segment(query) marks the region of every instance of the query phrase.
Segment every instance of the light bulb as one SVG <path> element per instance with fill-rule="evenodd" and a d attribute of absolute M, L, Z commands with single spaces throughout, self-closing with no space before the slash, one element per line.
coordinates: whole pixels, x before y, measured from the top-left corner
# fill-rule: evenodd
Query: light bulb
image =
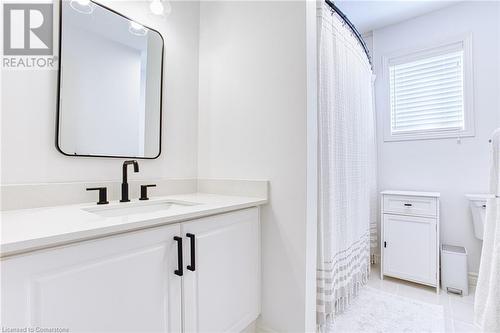
<path fill-rule="evenodd" d="M 90 2 L 90 0 L 76 0 L 76 2 L 82 6 L 88 6 Z"/>
<path fill-rule="evenodd" d="M 163 15 L 164 11 L 164 7 L 160 0 L 153 0 L 150 5 L 150 9 L 153 14 L 158 15 Z"/>

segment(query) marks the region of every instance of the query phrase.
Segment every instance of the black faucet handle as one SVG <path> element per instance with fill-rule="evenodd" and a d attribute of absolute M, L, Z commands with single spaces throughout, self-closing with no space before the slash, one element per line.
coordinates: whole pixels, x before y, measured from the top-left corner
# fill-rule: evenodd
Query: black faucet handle
<path fill-rule="evenodd" d="M 96 190 L 99 191 L 99 201 L 96 203 L 99 205 L 103 204 L 107 204 L 109 203 L 107 200 L 107 188 L 105 187 L 97 187 L 93 188 L 89 188 L 85 189 L 88 191 L 92 191 Z"/>
<path fill-rule="evenodd" d="M 146 185 L 141 185 L 141 195 L 139 199 L 140 200 L 149 200 L 148 196 L 147 195 L 147 188 L 150 187 L 156 187 L 156 184 L 150 184 Z"/>

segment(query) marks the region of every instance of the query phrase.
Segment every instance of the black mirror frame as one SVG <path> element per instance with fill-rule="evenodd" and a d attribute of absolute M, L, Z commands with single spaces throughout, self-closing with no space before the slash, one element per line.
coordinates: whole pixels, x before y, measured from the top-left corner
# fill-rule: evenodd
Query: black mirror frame
<path fill-rule="evenodd" d="M 161 55 L 161 65 L 160 72 L 161 70 L 160 87 L 160 115 L 159 138 L 159 150 L 157 155 L 153 157 L 123 156 L 97 155 L 91 155 L 69 154 L 64 152 L 59 145 L 59 134 L 61 99 L 61 71 L 62 59 L 61 55 L 62 43 L 62 2 L 66 0 L 59 0 L 59 13 L 58 58 L 57 92 L 55 142 L 56 149 L 63 155 L 73 157 L 89 157 L 112 158 L 148 159 L 149 160 L 156 159 L 161 155 L 162 149 L 162 138 L 163 106 L 163 81 L 164 61 L 164 50 L 165 40 L 160 32 L 134 20 L 108 7 L 91 0 L 89 1 L 94 5 L 103 8 L 130 21 L 136 22 L 148 29 L 157 33 L 160 37 L 162 42 Z"/>

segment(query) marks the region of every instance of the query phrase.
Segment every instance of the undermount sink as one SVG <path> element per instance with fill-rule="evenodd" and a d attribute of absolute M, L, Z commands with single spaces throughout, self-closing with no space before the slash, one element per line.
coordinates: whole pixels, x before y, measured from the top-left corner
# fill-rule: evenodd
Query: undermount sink
<path fill-rule="evenodd" d="M 100 206 L 85 208 L 81 210 L 104 217 L 115 217 L 148 213 L 163 211 L 190 206 L 197 205 L 197 203 L 168 200 L 164 200 L 162 201 L 148 201 L 142 202 L 122 203 L 112 204 L 108 206 Z"/>

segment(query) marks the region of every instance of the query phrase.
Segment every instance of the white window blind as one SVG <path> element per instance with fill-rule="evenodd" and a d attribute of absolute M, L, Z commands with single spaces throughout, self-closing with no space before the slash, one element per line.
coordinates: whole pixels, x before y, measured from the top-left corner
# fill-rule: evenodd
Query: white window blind
<path fill-rule="evenodd" d="M 395 63 L 389 63 L 391 119 L 391 135 L 439 131 L 459 131 L 465 129 L 464 95 L 464 51 L 455 49 L 446 53 L 407 61 L 400 60 Z"/>

